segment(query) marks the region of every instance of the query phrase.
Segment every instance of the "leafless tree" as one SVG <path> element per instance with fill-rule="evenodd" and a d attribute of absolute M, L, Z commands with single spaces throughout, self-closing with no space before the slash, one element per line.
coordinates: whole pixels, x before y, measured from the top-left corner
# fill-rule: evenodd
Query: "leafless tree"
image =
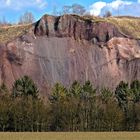
<path fill-rule="evenodd" d="M 112 15 L 113 14 L 109 11 L 106 11 L 104 15 L 104 17 L 111 17 Z"/>
<path fill-rule="evenodd" d="M 73 4 L 72 7 L 72 13 L 80 15 L 85 15 L 83 14 L 87 11 L 85 9 L 82 5 L 78 4 Z"/>
<path fill-rule="evenodd" d="M 71 6 L 63 6 L 63 14 L 70 14 L 71 12 Z"/>
<path fill-rule="evenodd" d="M 4 15 L 2 19 L 0 19 L 0 26 L 8 26 L 13 25 L 11 23 L 6 20 L 6 19 Z"/>
<path fill-rule="evenodd" d="M 32 23 L 36 20 L 35 19 L 32 13 L 30 12 L 25 12 L 24 14 L 20 16 L 19 20 L 19 24 L 27 24 Z"/>
<path fill-rule="evenodd" d="M 63 14 L 71 14 L 84 15 L 86 11 L 84 7 L 82 5 L 78 4 L 74 4 L 70 6 L 67 5 L 63 6 L 62 11 Z"/>

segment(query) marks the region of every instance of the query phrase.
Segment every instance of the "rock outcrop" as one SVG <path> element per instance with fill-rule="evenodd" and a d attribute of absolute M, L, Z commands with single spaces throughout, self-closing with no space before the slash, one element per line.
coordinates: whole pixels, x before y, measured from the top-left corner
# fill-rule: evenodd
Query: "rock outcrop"
<path fill-rule="evenodd" d="M 74 37 L 74 39 L 78 39 L 83 40 L 92 41 L 96 40 L 98 42 L 105 42 L 109 41 L 112 37 L 121 37 L 125 36 L 121 34 L 115 25 L 112 24 L 108 22 L 104 22 L 92 21 L 90 19 L 82 18 L 78 17 L 80 16 L 72 15 L 66 15 L 58 17 L 49 16 L 45 15 L 36 23 L 35 32 L 35 34 L 39 36 L 46 35 L 49 37 Z"/>
<path fill-rule="evenodd" d="M 30 75 L 33 79 L 41 89 L 47 93 L 46 91 L 57 82 L 60 82 L 67 86 L 75 80 L 82 82 L 88 80 L 92 81 L 94 86 L 97 88 L 105 87 L 106 86 L 114 89 L 117 84 L 122 80 L 129 82 L 135 79 L 140 79 L 140 45 L 138 40 L 128 38 L 120 32 L 118 28 L 114 25 L 108 22 L 98 22 L 72 15 L 66 15 L 58 17 L 48 16 L 44 16 L 31 28 L 29 32 L 6 44 L 0 46 L 0 83 L 5 82 L 10 88 L 14 81 L 14 80 L 24 75 Z"/>

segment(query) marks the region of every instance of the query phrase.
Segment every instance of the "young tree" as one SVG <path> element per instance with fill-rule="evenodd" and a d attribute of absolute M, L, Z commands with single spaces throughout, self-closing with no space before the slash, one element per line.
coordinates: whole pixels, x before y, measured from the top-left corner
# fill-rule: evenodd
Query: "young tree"
<path fill-rule="evenodd" d="M 101 98 L 103 102 L 103 103 L 107 104 L 109 100 L 111 100 L 113 98 L 113 94 L 110 89 L 106 88 L 102 88 L 104 89 L 101 89 Z"/>
<path fill-rule="evenodd" d="M 129 88 L 128 83 L 126 83 L 122 81 L 121 81 L 119 85 L 117 87 L 115 91 L 115 95 L 118 101 L 119 105 L 123 110 L 125 115 L 125 122 L 124 127 L 125 125 L 125 130 L 129 130 L 129 124 L 130 126 L 129 121 L 129 105 L 128 107 L 129 104 L 128 95 L 130 91 Z"/>
<path fill-rule="evenodd" d="M 13 25 L 11 23 L 6 20 L 5 16 L 3 16 L 3 17 L 0 21 L 0 26 L 6 26 L 9 25 L 7 26 Z"/>
<path fill-rule="evenodd" d="M 22 96 L 24 97 L 31 96 L 35 98 L 38 98 L 38 93 L 39 91 L 36 85 L 33 81 L 32 79 L 27 76 L 25 76 L 19 79 L 14 82 L 12 94 L 14 98 L 15 96 L 15 98 L 19 96 L 21 97 Z"/>
<path fill-rule="evenodd" d="M 67 89 L 61 84 L 60 83 L 56 83 L 52 90 L 52 92 L 49 99 L 51 103 L 51 110 L 50 114 L 51 116 L 50 123 L 51 121 L 50 125 L 50 129 L 53 131 L 60 131 L 64 130 L 65 126 L 65 120 L 64 122 L 65 118 L 64 120 L 66 114 L 64 113 L 66 112 L 64 104 L 66 100 L 67 93 Z"/>
<path fill-rule="evenodd" d="M 2 85 L 0 87 L 0 94 L 8 94 L 9 92 L 8 88 L 7 87 L 3 82 Z"/>
<path fill-rule="evenodd" d="M 79 98 L 80 98 L 82 91 L 82 87 L 78 81 L 74 81 L 69 90 L 69 95 L 72 96 Z"/>
<path fill-rule="evenodd" d="M 126 130 L 136 130 L 137 125 L 138 121 L 137 113 L 135 109 L 136 108 L 136 104 L 140 101 L 140 85 L 139 81 L 136 80 L 131 83 L 130 87 L 129 88 L 128 83 L 121 82 L 117 88 L 116 87 L 115 95 L 116 93 L 116 97 L 118 100 L 119 104 L 123 110 L 125 115 L 125 124 Z"/>
<path fill-rule="evenodd" d="M 35 20 L 35 19 L 32 13 L 30 12 L 25 12 L 24 14 L 20 16 L 19 20 L 19 24 L 29 24 L 34 22 Z"/>
<path fill-rule="evenodd" d="M 0 131 L 6 131 L 8 129 L 9 125 L 10 116 L 9 116 L 11 109 L 11 103 L 12 103 L 9 97 L 10 96 L 7 96 L 6 94 L 2 96 L 0 96 Z"/>
<path fill-rule="evenodd" d="M 114 131 L 123 130 L 124 112 L 123 114 L 123 112 L 116 102 L 115 100 L 110 100 L 104 105 L 103 114 L 103 129 L 109 131 Z"/>
<path fill-rule="evenodd" d="M 86 8 L 79 4 L 74 4 L 70 6 L 67 5 L 63 6 L 62 11 L 63 14 L 71 14 L 84 15 L 86 11 L 85 9 Z"/>
<path fill-rule="evenodd" d="M 69 6 L 65 5 L 67 6 L 63 6 L 62 10 L 63 12 L 61 13 L 66 14 L 70 14 L 71 12 L 71 6 Z"/>
<path fill-rule="evenodd" d="M 63 98 L 65 98 L 67 94 L 67 90 L 62 84 L 58 83 L 56 83 L 52 90 L 52 93 L 50 97 L 50 101 L 52 102 L 56 102 L 62 99 Z"/>
<path fill-rule="evenodd" d="M 84 15 L 84 14 L 86 11 L 84 7 L 82 5 L 78 4 L 73 4 L 72 7 L 72 13 L 75 14 L 80 15 Z"/>
<path fill-rule="evenodd" d="M 139 121 L 138 114 L 137 110 L 136 112 L 137 103 L 139 103 L 140 101 L 140 82 L 137 80 L 136 80 L 132 82 L 130 86 L 129 101 L 130 99 L 131 105 L 131 109 L 130 113 L 131 117 L 131 124 L 133 124 L 132 129 L 133 130 L 137 130 L 137 125 Z"/>
<path fill-rule="evenodd" d="M 130 95 L 133 102 L 136 103 L 140 101 L 140 81 L 136 80 L 132 82 L 130 86 L 130 91 L 131 89 Z"/>
<path fill-rule="evenodd" d="M 112 15 L 113 14 L 109 11 L 106 11 L 103 17 L 111 17 Z"/>
<path fill-rule="evenodd" d="M 81 108 L 80 110 L 81 114 L 80 119 L 81 117 L 81 123 L 82 127 L 81 127 L 83 131 L 87 131 L 90 130 L 91 126 L 90 123 L 91 125 L 92 118 L 93 120 L 91 113 L 92 115 L 93 105 L 95 101 L 95 95 L 96 91 L 93 87 L 90 81 L 86 81 L 82 87 L 82 92 L 80 96 L 81 100 L 80 98 L 80 108 Z"/>

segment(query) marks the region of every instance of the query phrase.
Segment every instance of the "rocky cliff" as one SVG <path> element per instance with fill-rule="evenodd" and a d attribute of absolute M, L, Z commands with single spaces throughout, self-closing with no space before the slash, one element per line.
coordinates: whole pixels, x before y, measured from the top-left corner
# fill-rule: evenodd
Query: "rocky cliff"
<path fill-rule="evenodd" d="M 14 81 L 14 80 L 24 75 L 30 75 L 33 79 L 43 91 L 47 90 L 57 82 L 60 82 L 67 86 L 75 80 L 82 82 L 88 80 L 92 81 L 94 85 L 98 88 L 107 86 L 108 87 L 113 88 L 122 80 L 129 82 L 135 79 L 140 79 L 140 41 L 138 37 L 133 36 L 130 32 L 121 30 L 117 24 L 112 23 L 112 21 L 100 19 L 93 19 L 85 17 L 81 17 L 74 15 L 66 15 L 57 17 L 45 15 L 36 23 L 25 32 L 14 39 L 0 45 L 0 83 L 5 82 L 10 88 Z M 137 19 L 139 23 L 140 19 Z"/>

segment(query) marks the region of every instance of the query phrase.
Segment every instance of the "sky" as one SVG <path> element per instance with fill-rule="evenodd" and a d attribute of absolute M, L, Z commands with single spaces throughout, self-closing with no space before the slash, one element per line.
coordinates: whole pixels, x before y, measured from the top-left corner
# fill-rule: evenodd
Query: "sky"
<path fill-rule="evenodd" d="M 65 5 L 69 5 L 76 4 L 74 3 L 80 4 L 86 8 L 86 11 L 92 15 L 99 16 L 99 15 L 103 15 L 106 11 L 110 11 L 113 15 L 125 15 L 136 16 L 140 16 L 140 0 L 98 0 L 100 1 L 94 0 L 0 0 L 0 17 L 1 21 L 4 17 L 7 21 L 12 22 L 17 22 L 21 14 L 22 16 L 26 11 L 31 12 L 32 12 L 36 20 L 38 20 L 43 15 L 47 13 L 48 14 L 52 14 L 55 8 L 59 10 Z"/>

